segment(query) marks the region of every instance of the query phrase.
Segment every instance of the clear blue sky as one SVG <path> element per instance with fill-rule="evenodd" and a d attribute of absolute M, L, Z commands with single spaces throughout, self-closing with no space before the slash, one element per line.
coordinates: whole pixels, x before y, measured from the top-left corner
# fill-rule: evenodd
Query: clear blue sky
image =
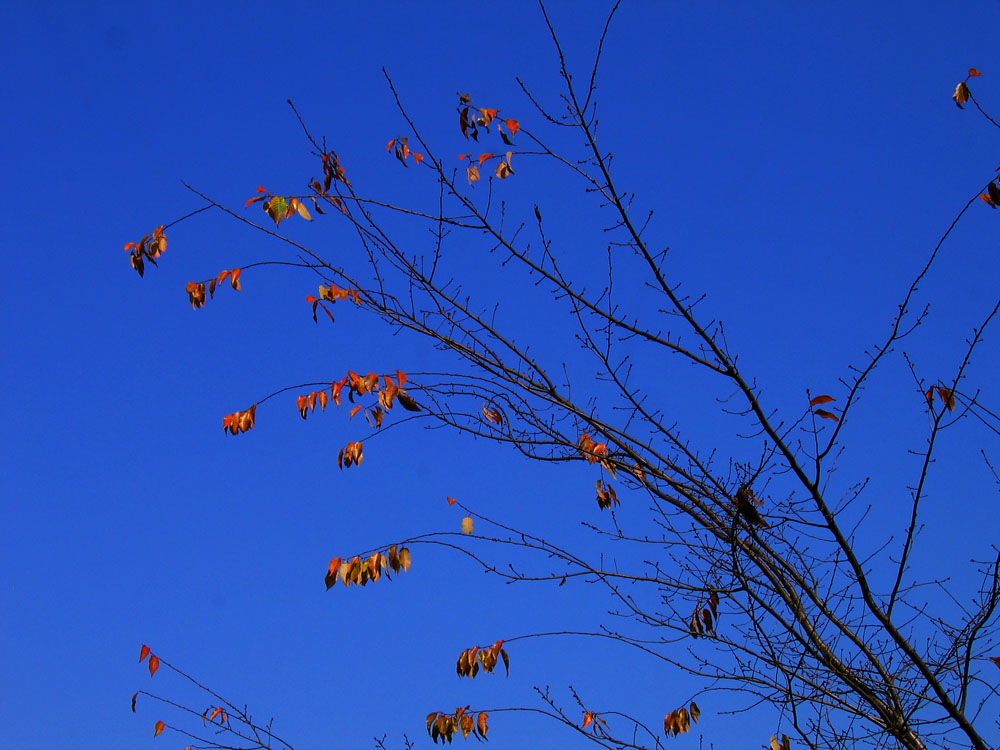
<path fill-rule="evenodd" d="M 534 3 L 29 3 L 11 13 L 1 32 L 0 139 L 7 193 L 4 230 L 0 492 L 0 747 L 26 749 L 184 747 L 178 736 L 151 737 L 156 707 L 128 713 L 129 696 L 140 687 L 169 695 L 178 685 L 161 672 L 153 681 L 136 662 L 142 642 L 274 724 L 297 748 L 368 747 L 373 735 L 408 736 L 427 746 L 423 715 L 460 706 L 533 705 L 532 684 L 583 689 L 598 704 L 639 714 L 654 725 L 690 693 L 691 683 L 615 649 L 586 642 L 529 641 L 511 651 L 513 675 L 458 682 L 452 667 L 460 650 L 498 638 L 594 623 L 607 605 L 586 590 L 503 587 L 454 556 L 426 552 L 400 580 L 359 590 L 324 592 L 321 577 L 328 559 L 427 530 L 458 527 L 447 494 L 499 517 L 573 538 L 580 520 L 597 521 L 591 473 L 526 464 L 504 449 L 433 432 L 399 430 L 368 446 L 362 469 L 339 473 L 335 453 L 354 433 L 341 412 L 300 421 L 291 395 L 261 407 L 253 434 L 226 439 L 220 418 L 287 384 L 339 378 L 345 369 L 420 370 L 430 361 L 419 340 L 387 338 L 346 309 L 335 326 L 314 326 L 302 301 L 315 282 L 282 270 L 245 273 L 241 295 L 225 290 L 197 314 L 187 305 L 184 282 L 286 252 L 218 215 L 202 215 L 174 229 L 160 268 L 137 278 L 121 245 L 202 205 L 181 180 L 240 210 L 259 183 L 284 194 L 298 191 L 316 167 L 285 99 L 292 98 L 313 129 L 329 138 L 355 183 L 403 199 L 426 200 L 429 184 L 391 160 L 384 143 L 404 130 L 381 73 L 387 67 L 415 119 L 443 153 L 467 151 L 454 123 L 456 90 L 535 127 L 515 75 L 550 102 L 558 91 L 554 53 Z M 725 320 L 730 344 L 760 381 L 769 404 L 798 416 L 805 388 L 827 392 L 885 331 L 900 293 L 955 214 L 997 165 L 997 131 L 948 97 L 970 65 L 985 72 L 973 89 L 1000 113 L 999 3 L 676 3 L 625 2 L 607 39 L 599 82 L 602 143 L 642 212 L 655 208 L 651 244 L 672 247 L 671 272 Z M 1000 214 L 978 205 L 951 238 L 947 256 L 923 290 L 934 314 L 911 349 L 927 373 L 950 372 L 964 338 L 995 299 Z M 845 457 L 845 473 L 876 476 L 871 501 L 890 524 L 920 437 L 911 378 L 899 359 L 874 384 Z M 963 558 L 998 526 L 996 495 L 982 492 L 984 468 L 955 437 L 935 486 L 942 556 Z M 608 4 L 552 2 L 549 9 L 576 71 L 585 76 Z M 590 211 L 546 176 L 550 167 L 524 160 L 515 177 L 562 226 L 565 247 L 594 241 L 574 234 L 574 214 Z M 728 707 L 704 698 L 702 730 L 715 747 L 764 743 L 775 728 L 773 715 L 719 716 Z M 576 746 L 576 739 L 548 725 L 499 714 L 491 723 L 492 748 Z M 341 225 L 327 220 L 288 229 L 331 258 L 352 241 Z M 975 383 L 994 388 L 998 359 L 994 336 L 976 362 Z M 515 323 L 531 325 L 533 314 L 498 285 L 492 292 Z M 673 740 L 678 748 L 697 748 L 697 734 Z"/>

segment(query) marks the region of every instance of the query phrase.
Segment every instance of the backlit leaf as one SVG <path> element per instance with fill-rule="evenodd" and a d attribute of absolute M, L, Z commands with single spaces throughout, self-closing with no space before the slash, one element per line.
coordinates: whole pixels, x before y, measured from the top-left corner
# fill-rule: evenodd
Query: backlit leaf
<path fill-rule="evenodd" d="M 462 519 L 461 524 L 461 528 L 464 534 L 472 534 L 474 525 L 473 520 L 470 516 L 467 516 Z"/>
<path fill-rule="evenodd" d="M 399 567 L 405 572 L 410 568 L 411 562 L 411 557 L 410 552 L 407 547 L 402 547 L 398 552 Z"/>
<path fill-rule="evenodd" d="M 154 727 L 154 737 L 159 735 L 164 730 L 166 725 L 163 721 L 157 721 Z"/>
<path fill-rule="evenodd" d="M 473 182 L 480 180 L 480 176 L 478 166 L 474 165 L 470 165 L 467 169 L 467 178 L 471 186 Z"/>
<path fill-rule="evenodd" d="M 970 92 L 965 82 L 964 81 L 959 83 L 956 87 L 952 97 L 958 107 L 961 109 L 963 104 L 967 102 L 970 96 Z"/>
<path fill-rule="evenodd" d="M 158 669 L 160 664 L 160 659 L 155 655 L 150 655 L 148 665 L 150 676 L 152 677 Z"/>
<path fill-rule="evenodd" d="M 139 660 L 140 664 L 150 653 L 150 648 L 146 645 L 142 645 L 141 647 Z"/>

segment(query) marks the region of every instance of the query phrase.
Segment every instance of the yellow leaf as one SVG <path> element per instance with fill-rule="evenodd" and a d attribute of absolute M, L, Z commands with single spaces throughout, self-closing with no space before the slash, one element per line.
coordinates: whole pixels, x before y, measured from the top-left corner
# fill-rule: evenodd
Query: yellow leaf
<path fill-rule="evenodd" d="M 309 221 L 312 221 L 312 217 L 302 202 L 298 202 L 296 206 L 296 210 L 299 215 L 303 218 Z"/>
<path fill-rule="evenodd" d="M 463 533 L 468 534 L 472 534 L 473 530 L 473 519 L 469 516 L 467 516 L 462 519 L 461 526 Z"/>

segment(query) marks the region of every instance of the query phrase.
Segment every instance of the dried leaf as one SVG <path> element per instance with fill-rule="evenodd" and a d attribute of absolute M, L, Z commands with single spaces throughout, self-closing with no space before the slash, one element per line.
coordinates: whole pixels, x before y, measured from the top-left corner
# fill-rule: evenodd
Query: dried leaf
<path fill-rule="evenodd" d="M 586 729 L 593 721 L 593 713 L 589 711 L 584 711 L 584 717 L 583 721 L 582 728 Z"/>
<path fill-rule="evenodd" d="M 840 422 L 840 418 L 836 415 L 832 413 L 822 409 L 817 409 L 815 412 L 817 416 L 827 419 L 831 419 L 836 422 Z"/>
<path fill-rule="evenodd" d="M 407 547 L 402 547 L 398 553 L 399 566 L 405 573 L 410 568 L 411 562 L 411 557 L 410 552 Z"/>
<path fill-rule="evenodd" d="M 136 703 L 137 697 L 139 693 L 138 692 L 134 693 L 131 699 L 131 710 L 133 713 L 136 712 Z"/>
<path fill-rule="evenodd" d="M 954 411 L 956 403 L 953 391 L 950 389 L 939 386 L 936 386 L 935 389 L 940 399 L 949 411 Z"/>
<path fill-rule="evenodd" d="M 302 202 L 298 202 L 296 206 L 296 210 L 299 215 L 304 219 L 309 221 L 313 220 L 311 216 L 305 206 Z"/>
<path fill-rule="evenodd" d="M 970 91 L 965 82 L 964 81 L 959 83 L 956 87 L 952 97 L 958 107 L 962 109 L 962 105 L 967 102 L 970 96 Z"/>
<path fill-rule="evenodd" d="M 485 738 L 488 729 L 487 720 L 488 716 L 486 712 L 480 712 L 477 716 L 476 723 L 478 733 L 484 738 Z"/>
<path fill-rule="evenodd" d="M 836 400 L 836 399 L 828 395 L 821 395 L 810 399 L 809 406 L 814 406 L 829 403 Z"/>
<path fill-rule="evenodd" d="M 483 163 L 495 155 L 491 153 L 482 153 L 478 158 L 479 167 L 480 165 L 481 167 Z"/>
<path fill-rule="evenodd" d="M 407 411 L 416 412 L 422 411 L 420 405 L 405 393 L 400 392 L 397 397 L 400 403 Z"/>
<path fill-rule="evenodd" d="M 166 724 L 162 721 L 157 721 L 154 727 L 154 737 L 158 736 L 158 735 L 164 731 Z"/>
<path fill-rule="evenodd" d="M 474 525 L 473 520 L 470 516 L 467 516 L 462 519 L 461 524 L 461 528 L 464 534 L 472 534 Z"/>
<path fill-rule="evenodd" d="M 474 182 L 479 180 L 480 176 L 478 166 L 474 165 L 470 165 L 467 169 L 467 177 L 470 185 Z"/>

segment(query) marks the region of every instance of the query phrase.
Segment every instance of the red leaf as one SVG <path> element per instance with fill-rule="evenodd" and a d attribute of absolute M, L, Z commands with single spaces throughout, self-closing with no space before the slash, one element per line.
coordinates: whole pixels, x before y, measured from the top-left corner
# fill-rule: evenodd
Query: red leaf
<path fill-rule="evenodd" d="M 387 151 L 391 151 L 396 139 L 393 139 L 388 142 L 387 147 Z"/>
<path fill-rule="evenodd" d="M 150 648 L 146 645 L 142 645 L 140 652 L 140 656 L 139 660 L 140 664 L 150 653 Z"/>
<path fill-rule="evenodd" d="M 446 499 L 449 505 L 449 506 L 453 505 L 457 502 L 455 498 L 449 497 L 446 498 Z"/>
<path fill-rule="evenodd" d="M 246 208 L 256 202 L 264 200 L 265 196 L 257 196 L 251 198 L 246 201 L 245 208 Z"/>
<path fill-rule="evenodd" d="M 318 301 L 316 297 L 312 295 L 307 295 L 306 300 L 307 303 L 314 303 Z"/>
<path fill-rule="evenodd" d="M 968 72 L 968 76 L 971 77 L 977 77 L 982 75 L 982 73 L 976 69 L 974 68 L 970 68 Z"/>
<path fill-rule="evenodd" d="M 164 731 L 166 725 L 163 721 L 157 721 L 154 727 L 154 738 Z"/>
<path fill-rule="evenodd" d="M 160 663 L 160 659 L 155 655 L 150 655 L 149 660 L 148 666 L 150 675 L 152 677 L 159 667 Z"/>
<path fill-rule="evenodd" d="M 478 158 L 479 164 L 480 166 L 487 160 L 495 156 L 491 153 L 482 153 Z"/>
<path fill-rule="evenodd" d="M 505 123 L 510 131 L 511 135 L 516 135 L 519 129 L 519 124 L 517 120 L 513 119 L 506 119 Z"/>
<path fill-rule="evenodd" d="M 822 395 L 812 398 L 809 403 L 809 406 L 813 406 L 825 404 L 830 402 L 835 401 L 835 398 L 827 395 Z"/>
<path fill-rule="evenodd" d="M 992 662 L 999 668 L 1000 668 L 1000 657 L 989 657 Z"/>
<path fill-rule="evenodd" d="M 831 419 L 839 423 L 839 417 L 832 413 L 822 409 L 817 409 L 815 413 L 819 417 L 827 419 Z"/>

